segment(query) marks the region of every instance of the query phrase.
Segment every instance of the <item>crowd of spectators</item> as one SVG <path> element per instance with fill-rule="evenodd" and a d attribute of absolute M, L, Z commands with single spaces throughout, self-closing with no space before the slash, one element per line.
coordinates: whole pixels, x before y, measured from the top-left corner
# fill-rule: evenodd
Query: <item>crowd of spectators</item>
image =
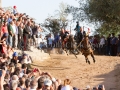
<path fill-rule="evenodd" d="M 101 55 L 116 56 L 120 56 L 120 34 L 117 35 L 119 36 L 115 36 L 115 33 L 112 33 L 111 35 L 110 33 L 108 37 L 103 36 L 103 34 L 100 38 L 96 37 L 98 36 L 90 37 L 90 41 L 95 48 L 96 50 L 95 51 L 99 54 L 97 55 Z"/>

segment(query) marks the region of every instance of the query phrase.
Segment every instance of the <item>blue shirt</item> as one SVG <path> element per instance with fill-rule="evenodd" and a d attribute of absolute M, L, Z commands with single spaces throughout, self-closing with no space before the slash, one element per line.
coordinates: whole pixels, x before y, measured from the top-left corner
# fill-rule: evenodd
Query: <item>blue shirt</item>
<path fill-rule="evenodd" d="M 112 44 L 116 44 L 117 40 L 116 36 L 115 38 L 114 36 L 111 40 L 111 44 L 114 45 Z"/>
<path fill-rule="evenodd" d="M 56 35 L 54 41 L 55 43 L 59 41 L 59 35 Z"/>

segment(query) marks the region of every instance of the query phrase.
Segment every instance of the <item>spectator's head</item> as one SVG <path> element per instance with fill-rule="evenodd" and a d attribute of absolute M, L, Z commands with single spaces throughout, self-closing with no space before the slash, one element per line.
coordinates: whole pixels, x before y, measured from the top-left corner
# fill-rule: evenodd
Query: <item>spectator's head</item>
<path fill-rule="evenodd" d="M 13 54 L 13 59 L 17 60 L 18 54 L 19 53 L 15 52 Z"/>
<path fill-rule="evenodd" d="M 21 63 L 17 63 L 16 68 L 21 68 L 22 67 Z"/>
<path fill-rule="evenodd" d="M 25 85 L 25 78 L 23 76 L 22 79 L 21 77 L 19 81 L 21 86 L 24 85 Z"/>
<path fill-rule="evenodd" d="M 25 52 L 23 55 L 23 59 L 27 59 L 28 57 L 28 56 Z"/>
<path fill-rule="evenodd" d="M 35 79 L 31 81 L 30 84 L 30 88 L 32 89 L 36 89 L 37 87 L 37 81 Z"/>
<path fill-rule="evenodd" d="M 18 79 L 19 79 L 17 75 L 13 75 L 12 78 L 12 80 L 18 81 Z"/>
<path fill-rule="evenodd" d="M 16 90 L 23 90 L 19 87 L 17 87 Z"/>
<path fill-rule="evenodd" d="M 20 68 L 15 68 L 14 76 L 15 75 L 20 76 Z"/>
<path fill-rule="evenodd" d="M 44 85 L 45 77 L 40 77 L 38 80 L 38 89 L 41 89 Z"/>
<path fill-rule="evenodd" d="M 52 83 L 53 82 L 49 79 L 46 79 L 44 82 L 44 86 L 45 90 L 50 90 Z"/>
<path fill-rule="evenodd" d="M 22 64 L 22 69 L 27 69 L 27 65 L 26 64 Z"/>
<path fill-rule="evenodd" d="M 26 88 L 29 88 L 30 86 L 30 80 L 28 79 L 26 79 L 25 84 Z"/>
<path fill-rule="evenodd" d="M 109 34 L 109 37 L 111 37 L 111 34 Z"/>
<path fill-rule="evenodd" d="M 97 87 L 93 87 L 93 90 L 98 90 L 98 88 Z"/>
<path fill-rule="evenodd" d="M 57 90 L 61 90 L 62 86 L 63 85 L 59 85 Z"/>
<path fill-rule="evenodd" d="M 104 85 L 99 85 L 98 88 L 98 90 L 105 90 L 105 89 Z"/>
<path fill-rule="evenodd" d="M 12 78 L 11 82 L 11 86 L 12 90 L 16 90 L 16 89 L 18 86 L 18 76 L 17 75 L 13 75 Z"/>
<path fill-rule="evenodd" d="M 116 36 L 115 35 L 115 33 L 112 33 L 112 37 Z"/>
<path fill-rule="evenodd" d="M 14 25 L 14 22 L 12 21 L 9 23 L 12 25 Z"/>
<path fill-rule="evenodd" d="M 86 87 L 86 90 L 90 90 L 90 86 L 88 84 Z"/>
<path fill-rule="evenodd" d="M 23 23 L 20 23 L 19 27 L 20 26 L 22 29 L 23 27 Z"/>
<path fill-rule="evenodd" d="M 29 20 L 27 24 L 29 26 L 31 26 L 31 22 Z"/>
<path fill-rule="evenodd" d="M 3 24 L 5 26 L 7 26 L 7 21 L 5 20 Z"/>
<path fill-rule="evenodd" d="M 71 81 L 69 79 L 65 79 L 64 82 L 64 86 L 69 85 L 70 85 Z"/>
<path fill-rule="evenodd" d="M 118 38 L 120 38 L 120 34 L 118 34 Z"/>
<path fill-rule="evenodd" d="M 19 26 L 20 25 L 20 21 L 17 21 L 16 24 L 16 26 Z"/>
<path fill-rule="evenodd" d="M 15 9 L 17 9 L 17 7 L 15 6 L 12 7 Z"/>

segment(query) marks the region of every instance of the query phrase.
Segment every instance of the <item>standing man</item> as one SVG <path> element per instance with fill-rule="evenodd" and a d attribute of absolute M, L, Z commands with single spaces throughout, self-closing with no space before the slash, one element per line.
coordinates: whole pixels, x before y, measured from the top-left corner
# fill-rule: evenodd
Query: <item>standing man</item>
<path fill-rule="evenodd" d="M 24 43 L 24 50 L 28 50 L 30 45 L 30 40 L 31 36 L 32 32 L 31 34 L 32 31 L 30 25 L 31 27 L 31 23 L 29 22 L 28 22 L 24 29 L 23 33 Z"/>
<path fill-rule="evenodd" d="M 111 55 L 111 34 L 109 34 L 108 38 L 107 36 L 106 45 L 106 49 L 107 47 L 106 53 L 107 55 Z"/>
<path fill-rule="evenodd" d="M 111 46 L 111 54 L 112 56 L 116 56 L 117 54 L 117 44 L 118 40 L 116 36 L 115 38 L 115 33 L 112 33 Z"/>

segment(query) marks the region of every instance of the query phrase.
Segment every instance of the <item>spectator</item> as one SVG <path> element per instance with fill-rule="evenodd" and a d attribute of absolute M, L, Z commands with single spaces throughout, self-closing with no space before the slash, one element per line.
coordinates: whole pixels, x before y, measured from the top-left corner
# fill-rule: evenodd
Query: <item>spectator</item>
<path fill-rule="evenodd" d="M 19 43 L 18 41 L 18 47 L 19 49 L 23 49 L 23 47 L 22 47 L 24 42 L 23 41 L 23 32 L 24 26 L 23 28 L 23 23 L 20 23 L 19 27 L 18 25 L 18 39 Z"/>
<path fill-rule="evenodd" d="M 48 48 L 52 49 L 53 45 L 53 40 L 51 36 L 51 33 L 48 38 Z"/>
<path fill-rule="evenodd" d="M 105 46 L 105 37 L 103 36 L 102 35 L 100 40 L 99 47 L 99 54 L 103 54 L 102 55 L 104 54 Z"/>
<path fill-rule="evenodd" d="M 106 53 L 107 55 L 111 55 L 111 34 L 109 34 L 108 38 L 107 36 L 106 47 L 107 48 Z"/>
<path fill-rule="evenodd" d="M 73 90 L 72 86 L 70 86 L 71 82 L 69 79 L 65 79 L 64 82 L 64 86 L 60 89 L 63 90 Z"/>
<path fill-rule="evenodd" d="M 118 38 L 117 47 L 118 45 L 117 51 L 117 55 L 120 56 L 120 34 L 119 33 Z"/>
<path fill-rule="evenodd" d="M 112 33 L 111 46 L 111 54 L 112 56 L 116 56 L 117 54 L 117 44 L 118 40 L 116 36 L 115 38 L 115 33 Z"/>

